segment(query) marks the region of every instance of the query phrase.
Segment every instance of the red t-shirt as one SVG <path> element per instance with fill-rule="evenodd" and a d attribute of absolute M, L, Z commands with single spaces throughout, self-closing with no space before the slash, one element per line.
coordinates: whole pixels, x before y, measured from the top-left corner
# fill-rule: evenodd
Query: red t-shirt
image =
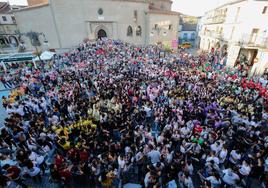
<path fill-rule="evenodd" d="M 7 170 L 8 174 L 14 173 L 13 174 L 12 176 L 11 174 L 11 179 L 13 179 L 13 180 L 18 178 L 20 174 L 21 170 L 16 166 L 10 166 Z"/>
<path fill-rule="evenodd" d="M 202 127 L 199 125 L 198 125 L 194 127 L 194 133 L 196 134 L 197 133 L 201 133 L 202 131 Z"/>
<path fill-rule="evenodd" d="M 89 156 L 88 157 L 88 152 L 84 151 L 81 151 L 80 154 L 80 160 L 83 161 L 87 161 Z"/>
<path fill-rule="evenodd" d="M 55 165 L 58 167 L 61 166 L 64 161 L 64 159 L 61 155 L 60 157 L 56 157 L 55 161 Z"/>

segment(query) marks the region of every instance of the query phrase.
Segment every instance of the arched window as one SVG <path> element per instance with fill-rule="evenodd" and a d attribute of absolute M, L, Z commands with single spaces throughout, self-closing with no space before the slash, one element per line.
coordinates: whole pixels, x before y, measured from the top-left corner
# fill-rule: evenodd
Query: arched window
<path fill-rule="evenodd" d="M 18 42 L 17 38 L 14 36 L 9 36 L 9 40 L 10 44 L 11 44 L 16 47 L 17 47 L 19 43 Z"/>
<path fill-rule="evenodd" d="M 142 32 L 141 26 L 138 26 L 136 32 L 136 36 L 141 36 Z"/>
<path fill-rule="evenodd" d="M 128 26 L 127 31 L 127 36 L 133 36 L 133 30 L 131 26 Z"/>

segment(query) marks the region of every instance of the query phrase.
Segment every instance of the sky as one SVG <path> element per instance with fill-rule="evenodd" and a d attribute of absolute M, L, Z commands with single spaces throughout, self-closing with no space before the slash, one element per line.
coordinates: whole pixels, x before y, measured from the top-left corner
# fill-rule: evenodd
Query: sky
<path fill-rule="evenodd" d="M 27 5 L 27 0 L 0 0 L 1 2 L 5 1 L 9 1 L 11 5 L 15 4 L 16 5 Z"/>
<path fill-rule="evenodd" d="M 175 11 L 177 11 L 184 14 L 195 16 L 200 16 L 204 15 L 205 12 L 223 4 L 224 3 L 225 3 L 229 0 L 172 0 L 173 2 L 172 10 Z"/>
<path fill-rule="evenodd" d="M 204 15 L 205 12 L 214 8 L 226 2 L 228 0 L 172 0 L 173 2 L 172 10 L 175 11 L 181 12 L 181 13 L 194 16 L 200 16 Z M 9 0 L 9 2 L 12 4 L 18 4 L 27 5 L 27 0 Z M 0 0 L 1 1 L 8 1 L 8 0 Z"/>

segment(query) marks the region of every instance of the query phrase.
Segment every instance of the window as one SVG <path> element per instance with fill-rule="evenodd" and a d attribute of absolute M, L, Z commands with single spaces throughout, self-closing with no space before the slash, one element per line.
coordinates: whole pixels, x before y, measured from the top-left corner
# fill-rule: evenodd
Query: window
<path fill-rule="evenodd" d="M 240 11 L 240 7 L 238 7 L 237 10 L 235 20 L 235 22 L 237 22 L 239 15 Z"/>
<path fill-rule="evenodd" d="M 2 20 L 4 21 L 8 21 L 7 20 L 6 16 L 2 16 Z"/>
<path fill-rule="evenodd" d="M 259 30 L 260 29 L 252 29 L 252 31 L 250 37 L 249 43 L 255 43 L 255 41 L 256 41 Z"/>
<path fill-rule="evenodd" d="M 188 37 L 186 32 L 185 34 L 184 32 L 183 36 L 183 40 L 187 40 L 187 36 Z"/>
<path fill-rule="evenodd" d="M 267 6 L 266 5 L 263 9 L 262 14 L 265 14 L 267 10 Z"/>
<path fill-rule="evenodd" d="M 170 29 L 168 30 L 172 30 L 172 24 L 170 24 L 168 28 Z"/>
<path fill-rule="evenodd" d="M 232 27 L 231 36 L 230 34 L 230 39 L 232 39 L 234 31 L 235 31 L 235 27 Z"/>
<path fill-rule="evenodd" d="M 137 22 L 138 15 L 137 10 L 134 10 L 134 21 Z"/>
<path fill-rule="evenodd" d="M 39 37 L 37 33 L 31 33 L 30 35 L 29 33 L 29 38 L 30 36 L 32 46 L 41 46 L 41 41 L 40 43 Z"/>
<path fill-rule="evenodd" d="M 127 36 L 133 36 L 133 30 L 131 26 L 128 26 L 127 31 Z"/>
<path fill-rule="evenodd" d="M 142 32 L 141 26 L 138 26 L 136 32 L 136 36 L 141 36 Z"/>
<path fill-rule="evenodd" d="M 16 22 L 15 16 L 10 17 L 12 18 L 13 23 L 17 23 Z"/>
<path fill-rule="evenodd" d="M 103 9 L 101 8 L 98 9 L 98 14 L 101 15 L 103 15 Z"/>
<path fill-rule="evenodd" d="M 195 40 L 195 33 L 191 33 L 191 40 Z"/>

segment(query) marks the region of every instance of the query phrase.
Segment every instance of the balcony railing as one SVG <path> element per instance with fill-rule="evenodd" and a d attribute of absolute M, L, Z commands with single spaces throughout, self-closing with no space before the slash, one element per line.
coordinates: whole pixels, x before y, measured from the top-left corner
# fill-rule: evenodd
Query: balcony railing
<path fill-rule="evenodd" d="M 204 32 L 204 35 L 210 37 L 218 39 L 223 39 L 224 38 L 222 33 L 217 33 L 213 31 L 208 31 Z"/>
<path fill-rule="evenodd" d="M 217 24 L 224 23 L 226 18 L 226 16 L 222 15 L 220 16 L 215 16 L 207 19 L 205 23 L 208 24 Z"/>
<path fill-rule="evenodd" d="M 244 34 L 246 35 L 242 35 L 242 36 L 237 42 L 239 45 L 251 47 L 268 48 L 268 37 L 264 37 L 256 35 L 255 37 L 252 35 Z"/>

